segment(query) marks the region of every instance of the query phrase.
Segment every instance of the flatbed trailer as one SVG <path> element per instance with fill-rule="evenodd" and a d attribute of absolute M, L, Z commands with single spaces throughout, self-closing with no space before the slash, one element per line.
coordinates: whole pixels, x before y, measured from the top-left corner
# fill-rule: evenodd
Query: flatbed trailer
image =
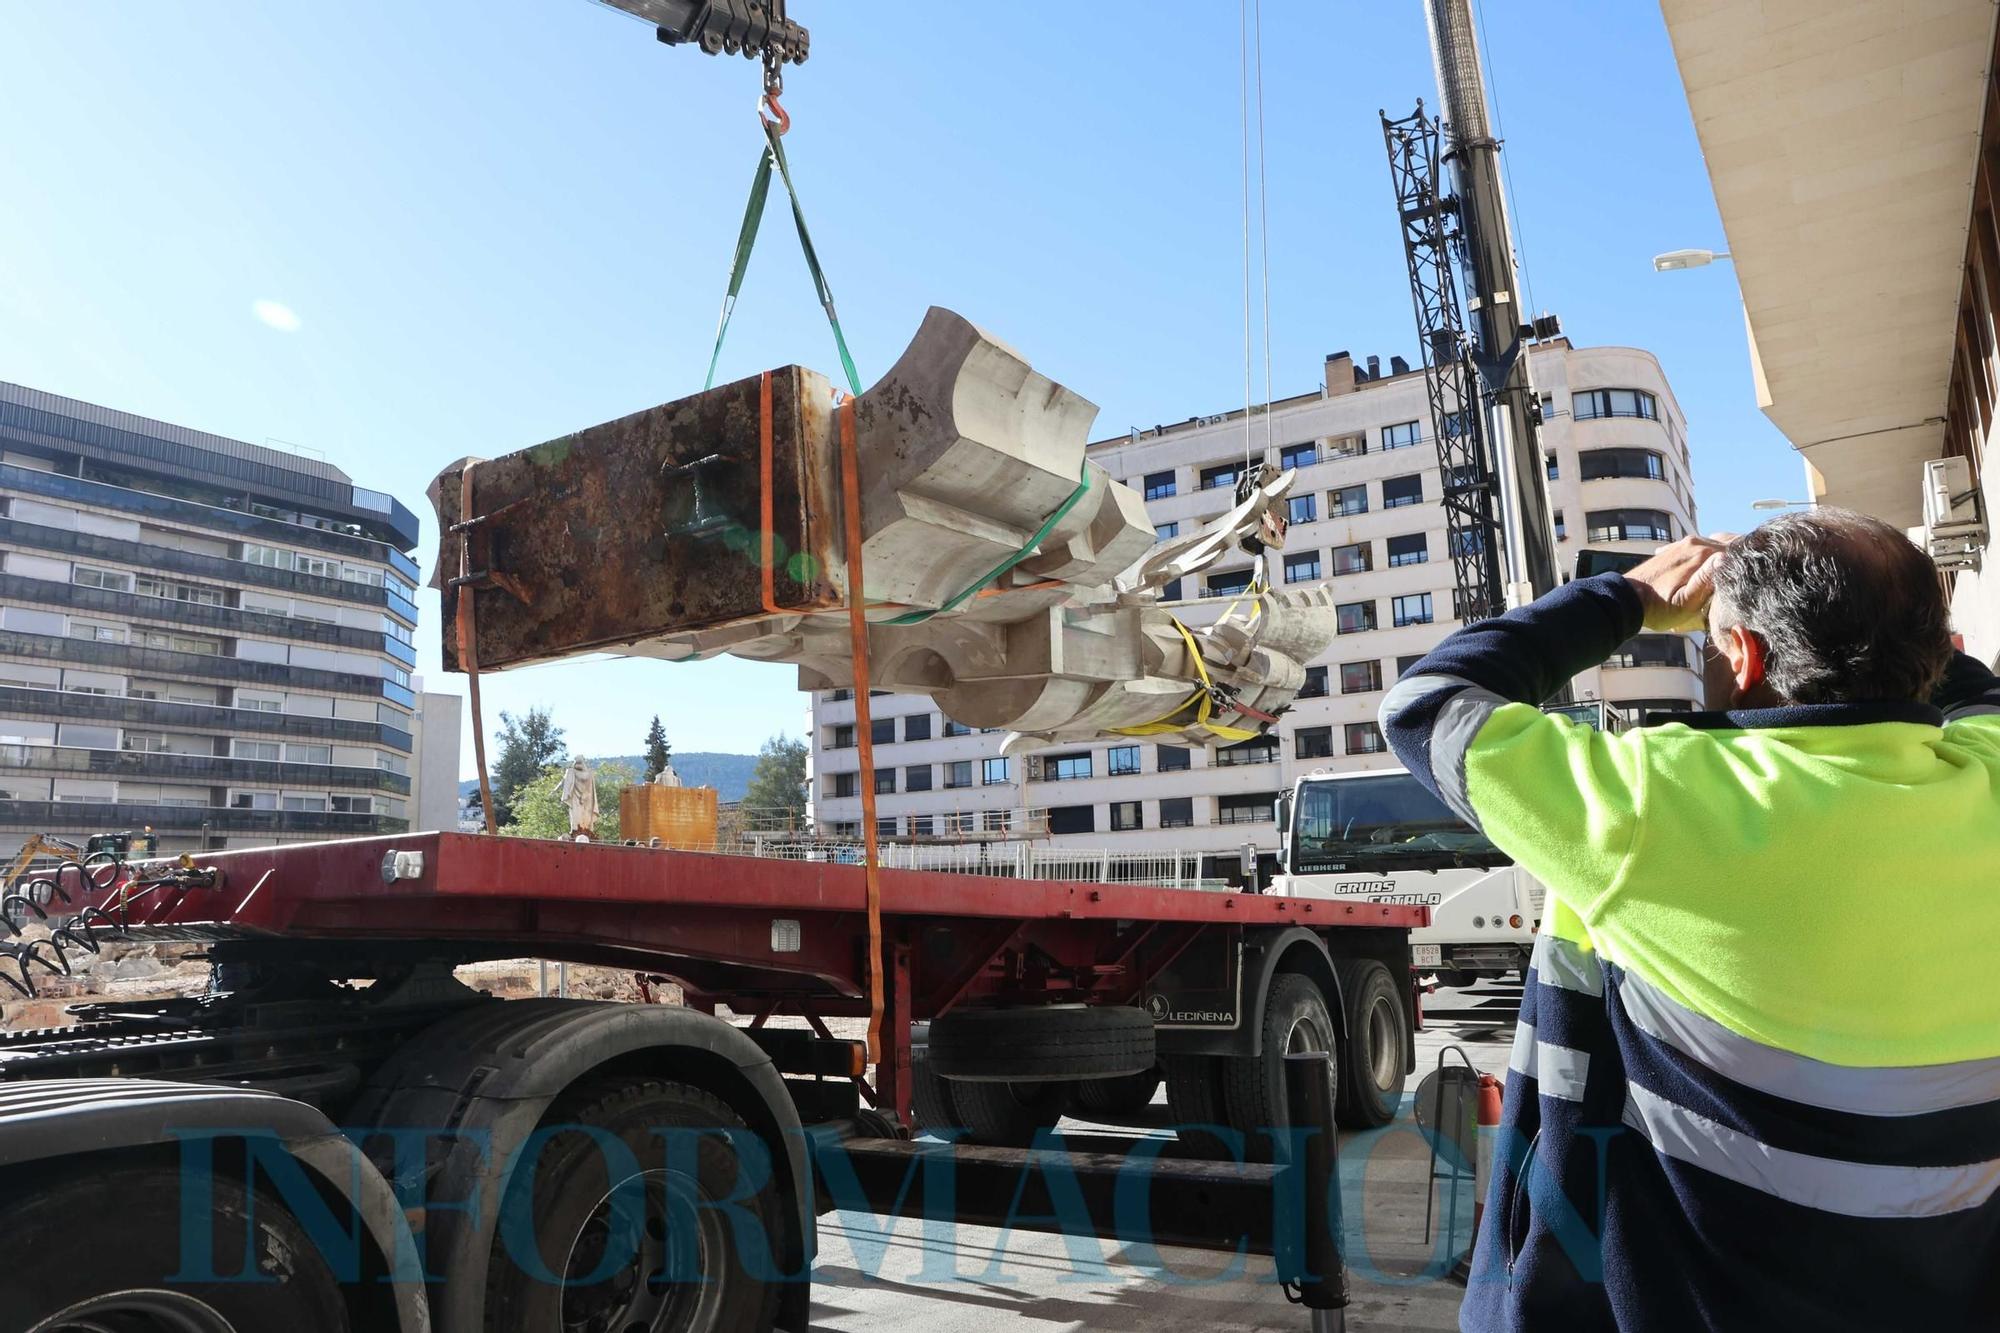
<path fill-rule="evenodd" d="M 28 981 L 114 939 L 204 943 L 218 979 L 206 997 L 76 1007 L 76 1026 L 0 1035 L 0 1226 L 34 1235 L 58 1206 L 97 1213 L 96 1264 L 23 1266 L 0 1277 L 0 1332 L 96 1326 L 101 1307 L 146 1328 L 396 1330 L 805 1328 L 815 1213 L 834 1206 L 1114 1235 L 1140 1226 L 1152 1241 L 1278 1253 L 1322 1317 L 1342 1302 L 1330 1162 L 1333 1107 L 1348 1124 L 1382 1123 L 1415 1060 L 1407 931 L 1427 920 L 1423 907 L 880 868 L 874 914 L 864 866 L 450 833 L 426 833 L 63 868 L 5 908 L 16 927 L 43 901 L 56 933 L 23 960 Z M 611 966 L 680 983 L 685 1005 L 492 999 L 459 983 L 455 966 L 516 956 Z M 1205 1129 L 1132 1157 L 1132 1142 L 1046 1136 L 1072 1094 L 1099 1108 L 1151 1097 L 1163 1070 L 1174 1120 Z M 879 1059 L 828 1025 L 867 1016 L 881 1007 Z M 240 1261 L 192 1288 L 160 1280 L 189 1273 L 189 1253 Z M 646 1227 L 618 1231 L 626 1185 L 645 1203 Z M 1136 1217 L 1128 1204 L 1135 1171 L 1151 1193 Z M 676 1174 L 675 1131 L 698 1140 Z M 299 1255 L 302 1226 L 325 1261 Z M 204 1310 L 144 1306 L 187 1298 Z"/>

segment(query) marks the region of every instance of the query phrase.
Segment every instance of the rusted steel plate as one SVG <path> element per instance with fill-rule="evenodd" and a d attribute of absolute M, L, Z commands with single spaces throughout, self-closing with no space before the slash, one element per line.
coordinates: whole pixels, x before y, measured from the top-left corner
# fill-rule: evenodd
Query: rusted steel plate
<path fill-rule="evenodd" d="M 760 377 L 751 377 L 475 465 L 472 514 L 491 516 L 475 530 L 472 567 L 492 577 L 476 589 L 476 648 L 482 671 L 631 645 L 663 635 L 742 624 L 767 617 L 762 574 Z M 772 372 L 772 600 L 783 609 L 823 610 L 841 606 L 830 384 L 815 372 L 793 366 Z M 443 595 L 444 669 L 462 670 L 453 626 L 457 610 L 460 540 L 461 461 L 440 474 L 429 490 L 443 536 L 433 584 Z"/>

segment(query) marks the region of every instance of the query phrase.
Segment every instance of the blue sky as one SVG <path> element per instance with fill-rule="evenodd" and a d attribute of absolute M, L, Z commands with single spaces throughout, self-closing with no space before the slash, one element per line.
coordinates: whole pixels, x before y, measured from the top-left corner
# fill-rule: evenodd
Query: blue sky
<path fill-rule="evenodd" d="M 721 286 L 757 147 L 754 64 L 659 46 L 644 25 L 584 0 L 352 0 L 344 5 L 16 0 L 0 22 L 0 377 L 248 440 L 309 446 L 425 515 L 424 567 L 436 551 L 422 488 L 441 467 L 465 454 L 491 456 L 699 389 Z M 1097 434 L 1228 409 L 1242 402 L 1240 127 L 1235 9 L 1180 0 L 1105 0 L 1076 6 L 791 0 L 792 15 L 813 29 L 813 59 L 788 75 L 789 153 L 865 384 L 892 363 L 930 303 L 959 309 L 1102 407 Z M 1655 276 L 1652 253 L 1724 242 L 1658 9 L 1590 0 L 1520 0 L 1491 7 L 1490 54 L 1530 295 L 1582 343 L 1634 344 L 1658 353 L 1688 415 L 1699 505 L 1710 528 L 1749 526 L 1751 499 L 1802 492 L 1798 461 L 1756 409 L 1729 266 Z M 1376 112 L 1435 100 L 1421 5 L 1270 1 L 1263 6 L 1274 386 L 1280 396 L 1312 388 L 1326 352 L 1414 356 L 1414 333 Z M 639 661 L 567 663 L 487 678 L 487 717 L 544 703 L 585 753 L 634 753 L 654 712 L 678 749 L 751 751 L 770 734 L 805 730 L 805 705 L 788 669 L 725 661 L 678 666 Z M 720 367 L 723 380 L 791 362 L 838 370 L 784 214 L 774 203 Z M 419 668 L 439 688 L 437 598 L 424 591 Z M 299 317 L 288 333 L 253 317 L 254 301 L 281 301 Z"/>

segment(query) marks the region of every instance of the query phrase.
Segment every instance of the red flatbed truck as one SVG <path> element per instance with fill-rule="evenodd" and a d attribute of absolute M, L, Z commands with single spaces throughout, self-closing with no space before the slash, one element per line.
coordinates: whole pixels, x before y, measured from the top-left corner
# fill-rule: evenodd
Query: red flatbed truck
<path fill-rule="evenodd" d="M 1156 1242 L 1295 1254 L 1334 1314 L 1340 1266 L 1328 1226 L 1285 1225 L 1279 1195 L 1325 1200 L 1329 1179 L 1277 1188 L 1285 1170 L 1329 1172 L 1324 1148 L 1273 1154 L 1264 1126 L 1330 1120 L 1336 1084 L 1343 1123 L 1379 1123 L 1415 1059 L 1406 941 L 1423 908 L 880 869 L 883 1057 L 870 1074 L 859 1043 L 834 1037 L 826 1021 L 868 1015 L 869 922 L 863 866 L 434 832 L 220 853 L 168 862 L 67 864 L 49 918 L 71 923 L 28 956 L 30 978 L 112 939 L 206 942 L 218 980 L 204 998 L 78 1006 L 75 1027 L 0 1033 L 0 1224 L 29 1263 L 0 1276 L 0 1329 L 397 1330 L 806 1328 L 815 1211 L 948 1209 L 952 1220 L 1112 1234 L 1139 1226 Z M 1061 1112 L 1048 1087 L 1152 1088 L 1164 1066 L 1174 1120 L 1250 1130 L 1246 1164 L 1153 1153 L 1134 1163 L 1108 1152 L 1133 1141 L 1059 1136 L 1031 1155 L 1018 1147 Z M 450 969 L 472 961 L 525 956 L 629 968 L 680 982 L 686 1005 L 495 999 L 461 985 Z M 648 1221 L 620 1263 L 603 1257 L 624 1184 L 648 1198 Z M 1013 1217 L 1055 1188 L 1022 1180 L 1045 1167 L 1062 1148 L 1061 1219 Z M 1362 1020 L 1388 987 L 1400 1052 L 1359 1049 L 1383 1024 Z M 655 1146 L 678 1128 L 699 1140 L 677 1174 Z M 1143 1170 L 1152 1201 L 1136 1218 L 1120 1188 Z M 220 1281 L 189 1286 L 190 1255 L 215 1259 Z M 648 1165 L 617 1177 L 621 1142 Z M 806 1019 L 807 1029 L 766 1026 L 778 1014 Z M 950 1142 L 908 1137 L 921 1124 Z"/>

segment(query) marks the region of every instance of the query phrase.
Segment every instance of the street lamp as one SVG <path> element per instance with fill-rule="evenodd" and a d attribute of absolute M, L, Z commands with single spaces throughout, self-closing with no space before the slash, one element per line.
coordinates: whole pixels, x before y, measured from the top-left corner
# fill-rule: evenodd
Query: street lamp
<path fill-rule="evenodd" d="M 1759 511 L 1781 511 L 1792 508 L 1815 508 L 1815 501 L 1791 501 L 1782 499 L 1770 498 L 1753 501 L 1750 508 Z"/>
<path fill-rule="evenodd" d="M 1731 255 L 1725 251 L 1718 252 L 1706 249 L 1691 248 L 1671 251 L 1657 255 L 1653 259 L 1654 269 L 1659 272 L 1676 271 L 1706 266 L 1719 259 L 1730 259 Z"/>

